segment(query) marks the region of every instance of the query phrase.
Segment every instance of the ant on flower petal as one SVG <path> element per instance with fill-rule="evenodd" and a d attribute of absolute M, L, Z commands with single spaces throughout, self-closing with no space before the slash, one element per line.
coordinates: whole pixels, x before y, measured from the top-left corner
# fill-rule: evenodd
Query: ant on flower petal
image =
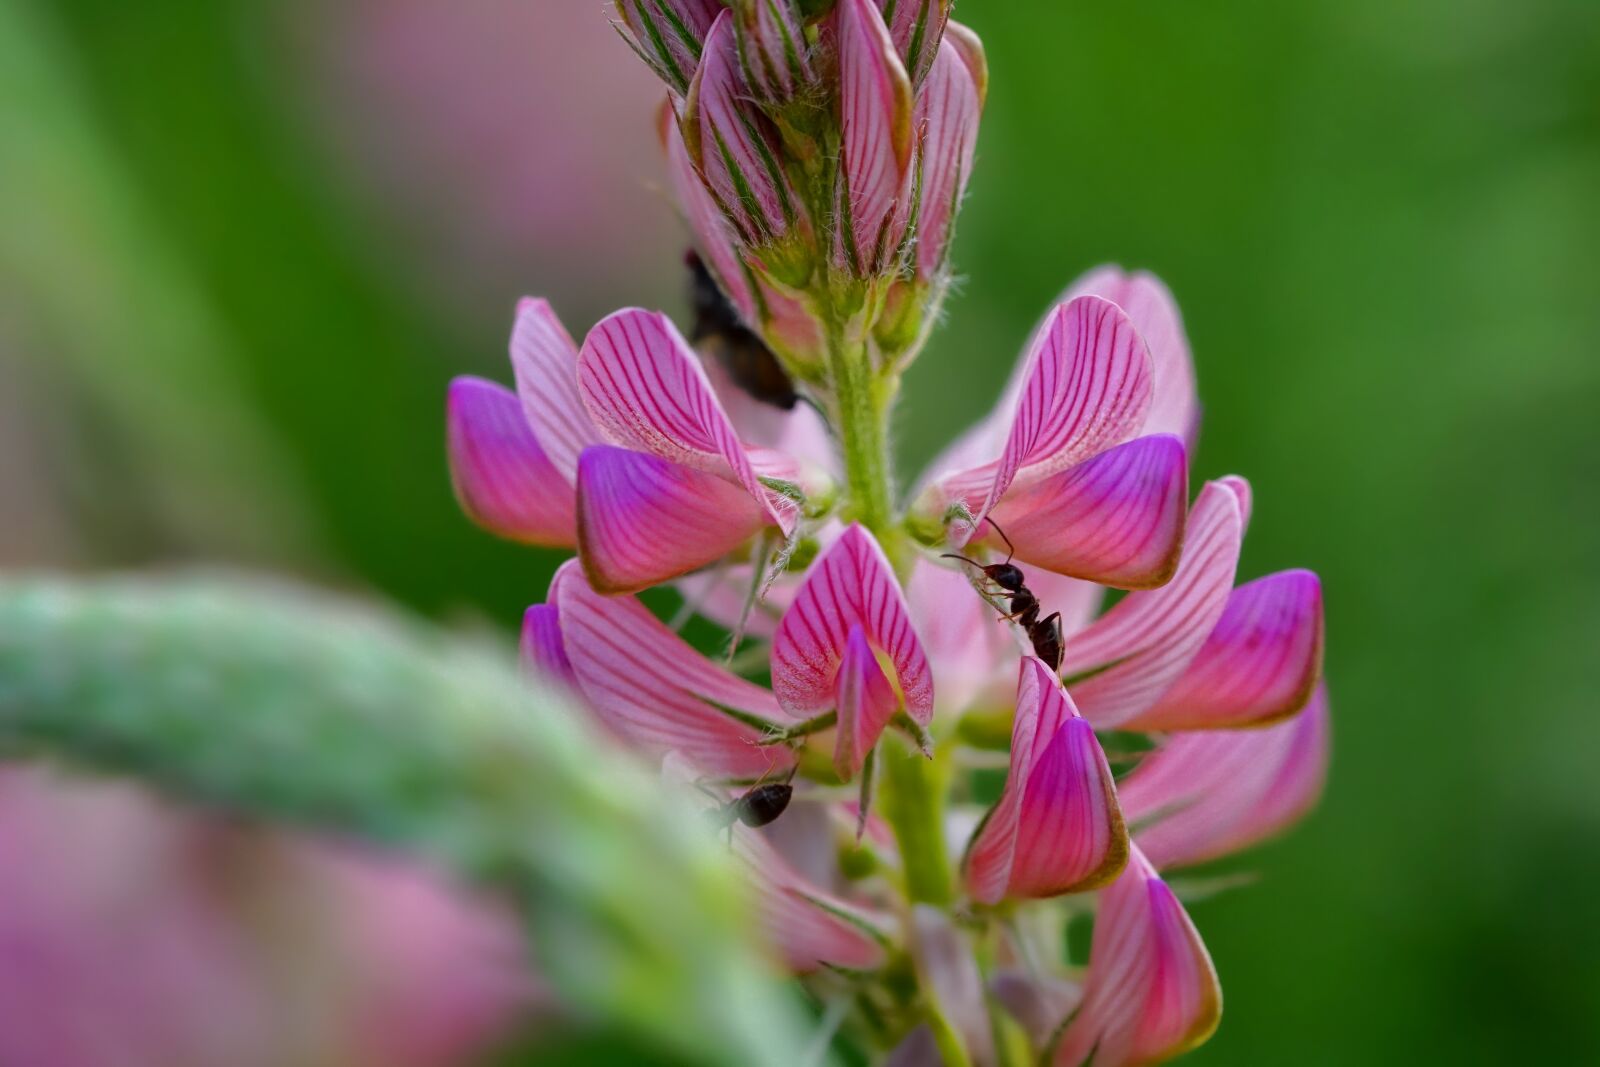
<path fill-rule="evenodd" d="M 707 813 L 715 827 L 728 830 L 730 846 L 734 824 L 740 823 L 753 828 L 764 827 L 774 822 L 786 811 L 793 797 L 794 788 L 791 783 L 798 767 L 792 767 L 782 782 L 758 783 L 744 793 L 719 804 L 719 807 Z"/>
<path fill-rule="evenodd" d="M 1001 617 L 1015 622 L 1025 630 L 1036 656 L 1054 671 L 1059 671 L 1064 658 L 1064 648 L 1060 613 L 1056 612 L 1041 620 L 1039 614 L 1041 606 L 1037 598 L 1027 587 L 1024 572 L 1011 562 L 1014 555 L 1014 547 L 1002 528 L 990 516 L 984 519 L 995 529 L 1008 548 L 1007 560 L 998 564 L 984 565 L 959 554 L 945 553 L 940 557 L 955 559 L 979 569 L 987 579 L 1009 596 L 1010 613 Z"/>

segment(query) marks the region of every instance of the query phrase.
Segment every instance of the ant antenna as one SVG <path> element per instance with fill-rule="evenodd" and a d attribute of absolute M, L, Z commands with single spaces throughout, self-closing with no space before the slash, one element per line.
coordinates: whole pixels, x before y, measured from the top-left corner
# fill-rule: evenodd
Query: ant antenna
<path fill-rule="evenodd" d="M 949 558 L 956 559 L 969 565 L 982 569 L 983 565 L 962 555 L 951 553 L 942 553 L 939 558 Z"/>
<path fill-rule="evenodd" d="M 1008 555 L 1005 562 L 1009 563 L 1014 555 L 1014 547 L 1009 538 L 998 524 L 990 516 L 985 516 L 985 520 L 989 525 L 993 527 L 1008 547 Z"/>

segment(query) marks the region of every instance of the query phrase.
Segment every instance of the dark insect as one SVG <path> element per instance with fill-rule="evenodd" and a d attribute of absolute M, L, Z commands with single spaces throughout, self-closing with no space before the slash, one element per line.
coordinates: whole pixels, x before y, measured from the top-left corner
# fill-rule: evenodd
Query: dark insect
<path fill-rule="evenodd" d="M 730 845 L 732 840 L 732 829 L 735 823 L 742 823 L 753 828 L 764 827 L 774 822 L 786 811 L 793 797 L 794 788 L 790 783 L 795 769 L 791 768 L 788 778 L 781 782 L 758 783 L 744 793 L 721 804 L 707 814 L 717 828 L 728 830 Z M 702 787 L 705 792 L 712 792 Z"/>
<path fill-rule="evenodd" d="M 1023 572 L 1011 562 L 1015 549 L 1004 532 L 990 517 L 988 521 L 1008 546 L 1008 557 L 1000 564 L 983 565 L 962 555 L 945 553 L 942 558 L 952 558 L 979 569 L 987 579 L 1009 596 L 1009 614 L 1002 617 L 1016 622 L 1025 630 L 1038 658 L 1054 671 L 1059 671 L 1064 658 L 1064 645 L 1059 611 L 1040 620 L 1041 606 L 1037 598 L 1027 587 Z"/>
<path fill-rule="evenodd" d="M 791 411 L 799 399 L 792 382 L 774 355 L 757 335 L 746 327 L 697 253 L 692 250 L 685 254 L 685 262 L 691 272 L 690 301 L 694 319 L 690 341 L 709 348 L 713 356 L 740 388 L 759 401 Z"/>

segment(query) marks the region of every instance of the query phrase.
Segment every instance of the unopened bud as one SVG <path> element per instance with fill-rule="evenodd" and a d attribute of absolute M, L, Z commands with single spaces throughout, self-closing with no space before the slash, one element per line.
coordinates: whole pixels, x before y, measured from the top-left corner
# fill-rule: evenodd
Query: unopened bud
<path fill-rule="evenodd" d="M 763 104 L 780 105 L 794 98 L 813 79 L 802 16 L 793 0 L 733 0 L 734 24 L 739 60 L 746 84 L 754 97 Z"/>
<path fill-rule="evenodd" d="M 621 20 L 619 31 L 642 59 L 679 94 L 686 92 L 700 60 L 706 35 L 723 8 L 720 0 L 615 0 L 615 8 Z"/>

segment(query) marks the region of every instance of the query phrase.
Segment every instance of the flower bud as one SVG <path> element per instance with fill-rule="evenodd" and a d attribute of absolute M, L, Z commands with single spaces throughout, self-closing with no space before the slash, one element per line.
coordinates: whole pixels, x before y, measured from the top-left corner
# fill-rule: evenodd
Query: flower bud
<path fill-rule="evenodd" d="M 734 26 L 738 55 L 745 82 L 753 96 L 762 103 L 776 105 L 789 101 L 813 78 L 802 17 L 793 0 L 733 0 Z"/>
<path fill-rule="evenodd" d="M 877 0 L 897 51 L 914 85 L 919 85 L 929 71 L 938 52 L 953 0 Z"/>
<path fill-rule="evenodd" d="M 983 97 L 982 50 L 975 36 L 964 32 L 967 48 L 957 44 L 955 32 L 941 46 L 917 98 L 915 120 L 919 133 L 921 174 L 915 273 L 922 282 L 936 279 L 944 270 L 954 223 L 972 169 Z"/>
<path fill-rule="evenodd" d="M 833 16 L 839 68 L 841 158 L 837 198 L 841 221 L 835 258 L 841 266 L 863 276 L 882 273 L 897 251 L 911 213 L 913 140 L 911 84 L 881 16 L 871 0 L 840 0 Z"/>
<path fill-rule="evenodd" d="M 616 0 L 615 7 L 621 21 L 619 31 L 638 55 L 679 94 L 686 92 L 700 59 L 705 37 L 724 6 L 717 0 Z"/>

